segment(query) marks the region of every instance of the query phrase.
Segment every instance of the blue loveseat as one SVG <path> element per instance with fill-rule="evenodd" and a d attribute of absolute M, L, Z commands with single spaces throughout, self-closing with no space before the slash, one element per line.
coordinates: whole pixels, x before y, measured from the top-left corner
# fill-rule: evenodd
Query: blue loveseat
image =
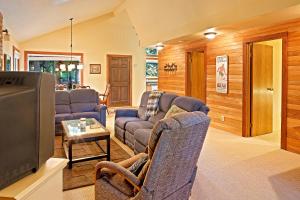
<path fill-rule="evenodd" d="M 206 115 L 209 111 L 209 108 L 205 104 L 199 100 L 191 97 L 182 96 L 178 96 L 172 93 L 165 93 L 160 97 L 159 108 L 159 112 L 154 116 L 149 118 L 145 118 L 145 115 L 148 99 L 150 92 L 144 92 L 142 96 L 140 105 L 138 109 L 117 109 L 115 117 L 115 137 L 127 145 L 137 153 L 144 152 L 148 143 L 149 138 L 151 134 L 152 129 L 155 123 L 164 118 L 164 117 L 172 105 L 175 105 L 189 112 L 200 111 L 204 112 Z"/>
<path fill-rule="evenodd" d="M 56 130 L 56 134 L 61 133 L 61 121 L 66 120 L 78 119 L 83 118 L 94 118 L 100 122 L 104 126 L 106 126 L 106 109 L 107 109 L 105 105 L 98 105 L 99 99 L 98 93 L 92 89 L 75 89 L 77 90 L 65 91 L 56 91 L 56 95 L 55 99 L 56 101 L 55 105 L 56 111 L 55 118 Z"/>

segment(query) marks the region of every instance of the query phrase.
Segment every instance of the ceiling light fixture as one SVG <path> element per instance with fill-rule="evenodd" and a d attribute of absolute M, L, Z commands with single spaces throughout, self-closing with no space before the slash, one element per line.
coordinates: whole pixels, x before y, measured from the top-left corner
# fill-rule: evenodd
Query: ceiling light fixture
<path fill-rule="evenodd" d="M 158 51 L 162 50 L 165 46 L 161 43 L 159 43 L 155 46 Z"/>
<path fill-rule="evenodd" d="M 211 40 L 215 38 L 217 34 L 216 32 L 208 32 L 204 33 L 204 35 L 207 39 Z"/>

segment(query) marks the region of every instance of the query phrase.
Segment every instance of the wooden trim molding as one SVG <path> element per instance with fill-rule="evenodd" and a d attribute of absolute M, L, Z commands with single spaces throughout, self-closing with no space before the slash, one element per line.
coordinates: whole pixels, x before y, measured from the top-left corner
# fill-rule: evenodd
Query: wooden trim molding
<path fill-rule="evenodd" d="M 31 54 L 36 54 L 45 55 L 49 54 L 56 55 L 71 55 L 71 53 L 69 52 L 56 52 L 40 51 L 24 51 L 24 71 L 28 71 L 29 70 L 28 67 L 28 55 Z M 82 53 L 72 53 L 72 55 L 76 56 L 80 56 L 80 62 L 83 63 L 84 63 L 84 54 Z M 82 83 L 84 83 L 84 79 L 83 74 L 84 76 L 83 70 L 81 70 L 80 79 L 81 85 L 85 85 Z"/>
<path fill-rule="evenodd" d="M 15 51 L 17 51 L 21 56 L 20 50 L 18 49 L 14 46 L 13 45 L 13 49 L 12 52 L 13 50 L 12 55 L 12 66 L 14 66 L 15 62 L 14 64 L 15 60 Z M 18 71 L 20 71 L 20 58 L 19 60 L 18 67 Z"/>
<path fill-rule="evenodd" d="M 288 51 L 288 32 L 278 33 L 274 34 L 250 38 L 246 38 L 243 43 L 243 117 L 242 115 L 243 121 L 242 128 L 244 137 L 250 137 L 251 134 L 250 131 L 250 102 L 251 97 L 250 92 L 251 88 L 250 73 L 250 44 L 255 42 L 259 42 L 278 39 L 282 39 L 282 106 L 281 111 L 282 109 L 281 120 L 281 148 L 286 150 L 287 146 L 287 107 L 288 85 L 288 65 L 287 61 L 288 55 L 287 49 Z"/>
<path fill-rule="evenodd" d="M 110 59 L 108 58 L 113 57 L 128 57 L 130 58 L 129 71 L 129 85 L 130 83 L 129 90 L 129 103 L 131 107 L 132 105 L 132 55 L 123 55 L 111 54 L 107 54 L 106 59 L 107 59 L 106 72 L 106 76 L 107 84 L 110 84 Z M 108 105 L 110 105 L 110 96 L 108 96 Z"/>

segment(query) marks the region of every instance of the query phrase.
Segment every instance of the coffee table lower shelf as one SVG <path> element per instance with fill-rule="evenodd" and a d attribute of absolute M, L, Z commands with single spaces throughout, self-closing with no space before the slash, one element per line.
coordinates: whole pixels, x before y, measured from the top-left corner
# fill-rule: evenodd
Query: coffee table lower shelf
<path fill-rule="evenodd" d="M 62 141 L 64 149 L 66 156 L 69 161 L 68 164 L 68 168 L 71 169 L 73 164 L 76 163 L 87 161 L 100 159 L 105 158 L 108 160 L 106 161 L 110 161 L 110 136 L 108 135 L 104 135 L 106 136 L 101 136 L 89 138 L 80 139 L 76 140 L 70 140 L 64 141 L 64 137 L 62 137 Z M 103 152 L 105 152 L 98 155 L 85 157 L 73 159 L 73 150 L 72 148 L 73 144 L 85 143 L 86 142 L 95 142 L 101 151 Z M 107 144 L 107 148 L 106 151 L 104 150 L 98 142 L 98 141 L 102 140 L 106 140 Z"/>

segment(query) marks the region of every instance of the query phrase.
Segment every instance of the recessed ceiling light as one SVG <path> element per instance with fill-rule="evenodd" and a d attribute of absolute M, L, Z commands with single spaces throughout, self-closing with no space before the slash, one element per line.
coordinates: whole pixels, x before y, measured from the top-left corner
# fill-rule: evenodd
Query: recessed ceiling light
<path fill-rule="evenodd" d="M 216 32 L 208 32 L 204 33 L 204 35 L 207 39 L 211 40 L 215 38 L 217 34 Z"/>
<path fill-rule="evenodd" d="M 159 43 L 155 46 L 158 51 L 162 50 L 164 47 L 165 46 L 161 43 Z"/>

